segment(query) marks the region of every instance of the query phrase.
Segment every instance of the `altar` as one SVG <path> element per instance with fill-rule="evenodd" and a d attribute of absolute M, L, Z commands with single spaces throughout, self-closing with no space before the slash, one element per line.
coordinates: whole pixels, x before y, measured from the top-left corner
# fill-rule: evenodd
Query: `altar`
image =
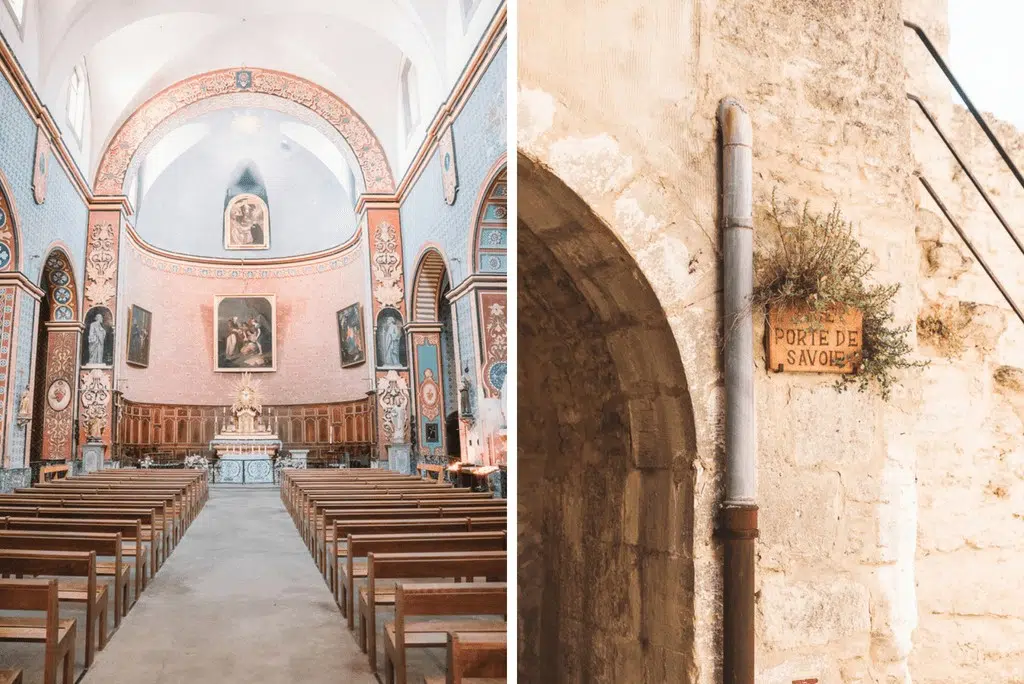
<path fill-rule="evenodd" d="M 274 461 L 282 446 L 277 431 L 277 417 L 271 422 L 272 408 L 264 415 L 259 381 L 252 378 L 251 374 L 245 373 L 237 385 L 230 417 L 225 409 L 221 416 L 215 418 L 216 435 L 209 445 L 215 456 L 216 482 L 235 484 L 270 484 L 274 482 Z"/>

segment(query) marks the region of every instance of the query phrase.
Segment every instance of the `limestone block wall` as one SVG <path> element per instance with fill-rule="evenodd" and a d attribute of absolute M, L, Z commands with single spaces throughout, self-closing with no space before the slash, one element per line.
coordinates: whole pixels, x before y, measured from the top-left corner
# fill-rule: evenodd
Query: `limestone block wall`
<path fill-rule="evenodd" d="M 692 399 L 697 454 L 690 461 L 693 477 L 693 603 L 673 593 L 675 577 L 648 577 L 643 589 L 681 611 L 693 636 L 687 681 L 712 682 L 720 679 L 721 555 L 713 534 L 721 493 L 723 399 L 719 347 L 721 332 L 717 160 L 715 112 L 722 97 L 732 95 L 748 105 L 754 128 L 755 199 L 762 209 L 773 189 L 825 212 L 837 199 L 878 262 L 878 279 L 904 284 L 894 310 L 899 323 L 914 323 L 918 309 L 919 252 L 915 237 L 915 200 L 903 76 L 903 34 L 899 1 L 782 1 L 552 3 L 524 0 L 520 3 L 519 150 L 575 190 L 619 239 L 656 294 L 677 344 Z M 778 683 L 813 677 L 824 683 L 906 679 L 915 618 L 914 590 L 916 436 L 906 421 L 918 405 L 918 376 L 910 374 L 888 405 L 871 394 L 836 394 L 829 378 L 768 374 L 758 337 L 756 381 L 762 535 L 759 544 L 757 623 L 759 682 Z M 556 457 L 538 444 L 562 445 L 562 433 L 544 433 L 547 439 L 523 443 L 519 456 L 521 477 L 529 478 L 528 464 Z M 521 493 L 519 511 L 543 510 L 544 488 Z M 577 505 L 566 511 L 584 519 L 587 509 Z M 538 527 L 528 519 L 521 543 Z M 572 613 L 572 597 L 565 597 L 564 611 Z M 650 648 L 640 658 L 660 657 Z M 596 646 L 590 661 L 604 657 Z"/>
<path fill-rule="evenodd" d="M 213 296 L 244 293 L 277 295 L 277 371 L 255 374 L 261 381 L 268 402 L 279 404 L 305 404 L 363 399 L 370 388 L 370 363 L 341 369 L 337 311 L 356 302 L 366 302 L 365 269 L 358 244 L 323 262 L 261 268 L 253 271 L 238 266 L 212 267 L 204 274 L 196 265 L 156 258 L 126 240 L 122 263 L 124 294 L 119 300 L 118 321 L 125 321 L 116 332 L 118 369 L 126 399 L 147 403 L 224 405 L 240 375 L 213 371 Z M 128 309 L 133 303 L 152 312 L 150 365 L 145 369 L 126 364 Z M 372 322 L 364 309 L 363 324 L 367 345 L 371 339 Z"/>
<path fill-rule="evenodd" d="M 1024 540 L 1021 536 L 1024 504 L 1024 328 L 923 188 L 917 204 L 916 228 L 920 258 L 921 313 L 949 324 L 937 333 L 921 329 L 920 353 L 932 363 L 922 375 L 922 403 L 915 428 L 919 435 L 918 468 L 919 505 L 916 568 L 919 622 L 911 663 L 915 682 L 1012 682 L 1024 678 Z M 911 112 L 913 151 L 917 169 L 934 185 L 944 202 L 1018 303 L 1024 302 L 1024 259 L 921 113 L 913 105 Z M 906 45 L 907 88 L 922 97 L 1011 226 L 1024 236 L 1024 192 L 968 112 L 951 101 L 951 88 L 915 36 Z M 906 2 L 907 17 L 924 25 L 944 54 L 949 33 L 944 16 L 933 3 Z M 988 116 L 989 123 L 1019 166 L 1024 163 L 1024 134 Z"/>

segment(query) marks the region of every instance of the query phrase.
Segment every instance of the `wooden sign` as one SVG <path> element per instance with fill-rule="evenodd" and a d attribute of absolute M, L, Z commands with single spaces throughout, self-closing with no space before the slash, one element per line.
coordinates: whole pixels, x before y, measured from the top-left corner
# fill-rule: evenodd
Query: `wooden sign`
<path fill-rule="evenodd" d="M 849 309 L 844 312 L 826 313 L 813 312 L 808 309 L 788 307 L 770 310 L 767 333 L 768 341 L 768 368 L 777 372 L 853 373 L 857 371 L 861 359 L 863 315 L 861 311 Z"/>

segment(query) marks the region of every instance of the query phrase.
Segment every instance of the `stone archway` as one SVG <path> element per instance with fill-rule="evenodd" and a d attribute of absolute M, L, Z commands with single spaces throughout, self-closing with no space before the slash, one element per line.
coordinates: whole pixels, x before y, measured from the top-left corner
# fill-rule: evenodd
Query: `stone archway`
<path fill-rule="evenodd" d="M 126 193 L 127 172 L 137 152 L 146 140 L 164 121 L 199 101 L 242 93 L 268 95 L 295 102 L 309 109 L 328 122 L 343 136 L 355 155 L 361 171 L 365 192 L 372 194 L 392 194 L 395 190 L 395 183 L 383 146 L 360 116 L 336 95 L 312 82 L 295 75 L 267 69 L 244 68 L 216 70 L 188 78 L 170 86 L 151 98 L 132 113 L 108 142 L 97 169 L 94 191 L 97 195 L 122 195 Z"/>
<path fill-rule="evenodd" d="M 450 289 L 449 271 L 442 253 L 436 247 L 426 247 L 418 259 L 413 283 L 412 306 L 412 319 L 408 327 L 411 334 L 412 362 L 415 390 L 417 445 L 420 457 L 431 462 L 447 464 L 449 454 L 459 452 L 458 431 L 453 445 L 449 421 L 453 411 L 457 422 L 458 408 L 454 378 L 458 377 L 453 366 L 455 335 L 451 323 L 451 307 L 445 296 Z"/>
<path fill-rule="evenodd" d="M 695 438 L 692 405 L 677 344 L 657 297 L 624 246 L 578 196 L 550 172 L 521 155 L 518 160 L 519 480 L 519 681 L 528 684 L 556 682 L 690 682 L 693 668 L 694 628 L 693 505 Z"/>
<path fill-rule="evenodd" d="M 67 461 L 72 459 L 75 449 L 74 420 L 76 405 L 78 354 L 82 325 L 79 319 L 77 286 L 71 260 L 63 248 L 55 247 L 48 253 L 43 266 L 40 287 L 44 292 L 38 313 L 37 345 L 35 351 L 35 367 L 33 416 L 40 417 L 33 421 L 30 452 L 32 461 L 46 460 Z"/>

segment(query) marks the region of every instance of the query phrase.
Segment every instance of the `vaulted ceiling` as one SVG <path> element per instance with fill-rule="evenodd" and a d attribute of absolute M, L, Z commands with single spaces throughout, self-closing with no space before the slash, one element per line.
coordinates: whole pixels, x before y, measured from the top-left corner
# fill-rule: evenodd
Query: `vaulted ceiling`
<path fill-rule="evenodd" d="M 429 122 L 463 69 L 502 0 L 193 0 L 28 0 L 23 38 L 5 35 L 29 70 L 35 86 L 62 126 L 69 79 L 75 66 L 85 60 L 90 88 L 90 108 L 84 138 L 75 157 L 91 179 L 101 154 L 117 129 L 138 106 L 167 86 L 193 75 L 217 69 L 246 66 L 291 72 L 336 93 L 361 115 L 383 144 L 396 178 L 402 175 Z M 407 133 L 401 116 L 400 73 L 406 58 L 414 64 L 420 103 L 420 125 Z"/>

